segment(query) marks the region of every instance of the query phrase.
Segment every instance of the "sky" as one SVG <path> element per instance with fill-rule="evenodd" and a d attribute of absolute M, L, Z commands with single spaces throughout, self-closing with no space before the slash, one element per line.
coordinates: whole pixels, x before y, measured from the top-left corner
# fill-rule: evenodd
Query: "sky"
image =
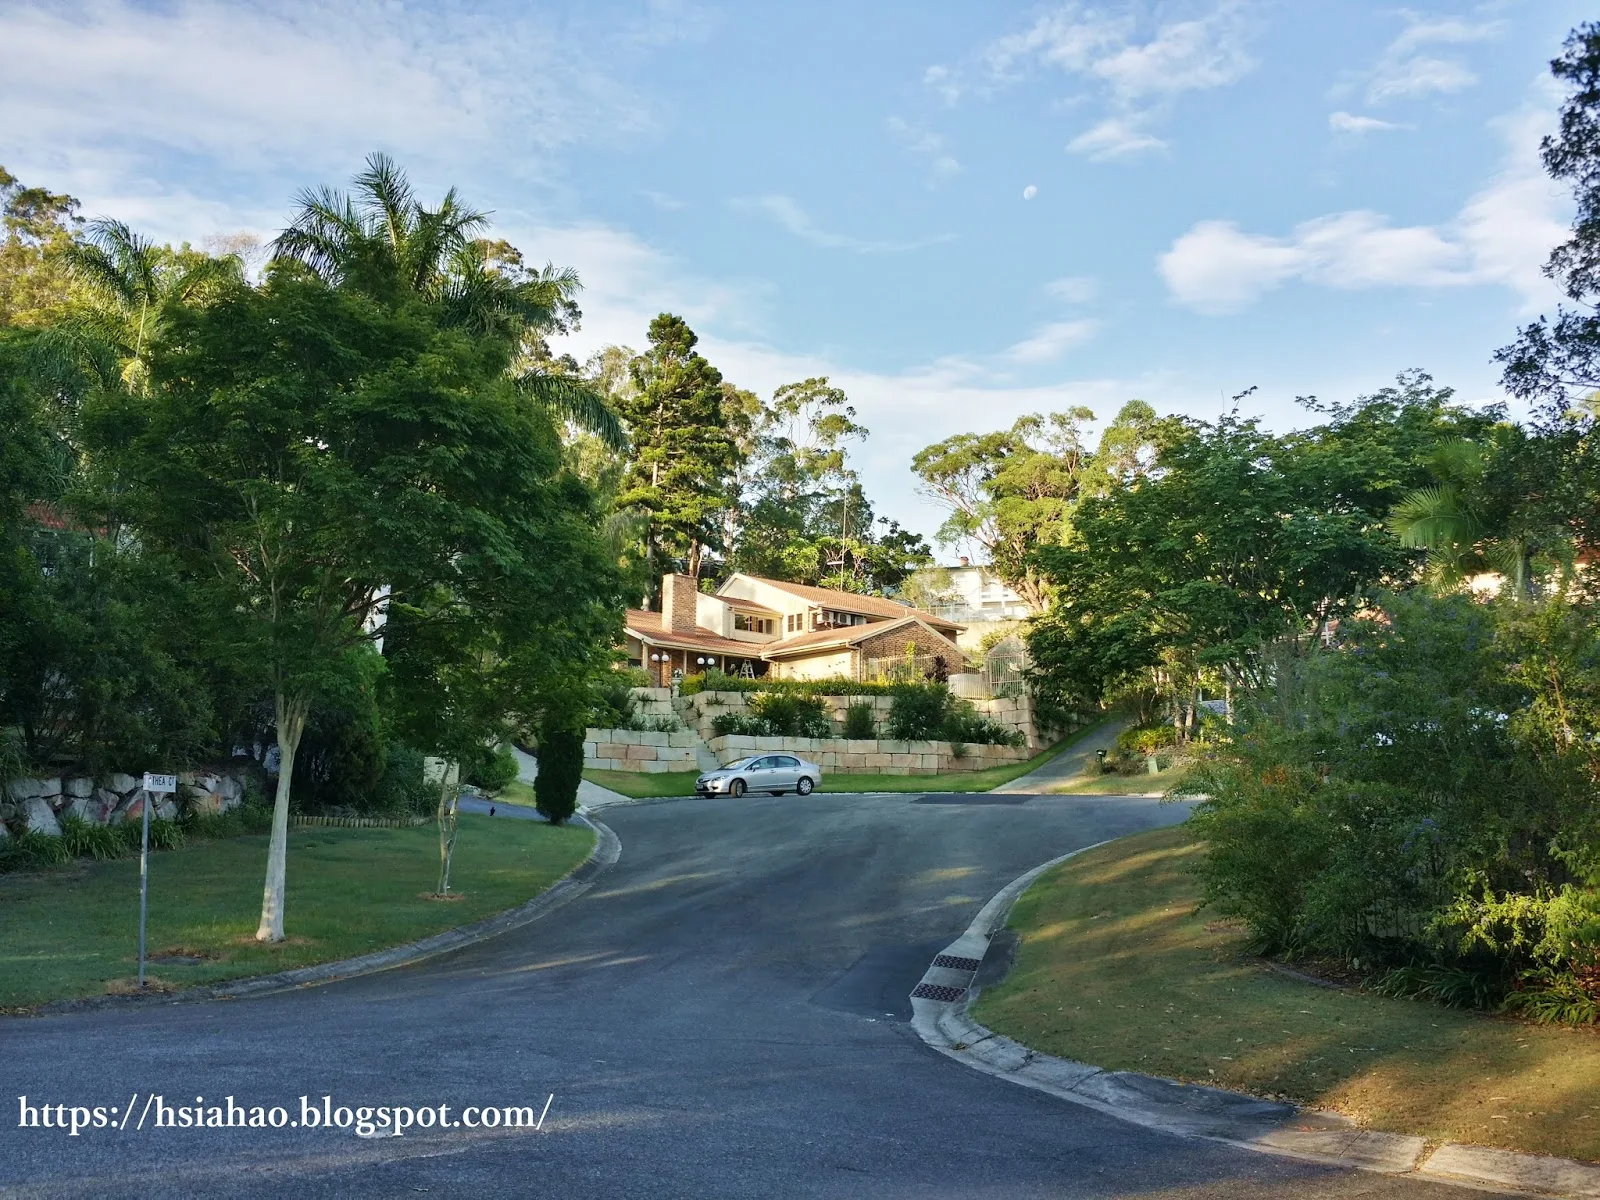
<path fill-rule="evenodd" d="M 1234 406 L 1281 431 L 1315 422 L 1295 397 L 1352 400 L 1420 367 L 1473 403 L 1499 398 L 1493 352 L 1557 298 L 1539 267 L 1570 221 L 1571 200 L 1542 175 L 1537 149 L 1563 98 L 1547 70 L 1569 29 L 1592 15 L 1570 0 L 1516 0 L 1406 8 L 1360 0 L 1229 0 L 1032 4 L 820 0 L 482 3 L 357 0 L 0 3 L 0 162 L 26 183 L 72 192 L 90 216 L 113 215 L 160 239 L 198 243 L 242 232 L 269 239 L 285 222 L 300 188 L 348 181 L 371 150 L 392 153 L 428 200 L 455 186 L 533 261 L 576 267 L 584 284 L 582 328 L 558 347 L 581 358 L 608 343 L 642 347 L 648 319 L 663 309 L 683 314 L 726 379 L 767 396 L 782 383 L 824 374 L 847 391 L 871 437 L 851 455 L 879 512 L 931 536 L 944 516 L 918 489 L 908 463 L 917 449 L 955 433 L 1005 428 L 1020 415 L 1086 405 L 1105 421 L 1129 398 L 1208 420 Z"/>

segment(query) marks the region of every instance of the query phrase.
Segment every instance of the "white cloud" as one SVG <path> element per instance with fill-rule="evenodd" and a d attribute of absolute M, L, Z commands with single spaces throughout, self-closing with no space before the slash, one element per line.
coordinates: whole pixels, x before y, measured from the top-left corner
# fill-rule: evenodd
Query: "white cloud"
<path fill-rule="evenodd" d="M 908 152 L 927 161 L 931 182 L 939 182 L 959 174 L 962 169 L 960 162 L 947 151 L 944 138 L 935 132 L 916 126 L 897 116 L 890 116 L 885 124 L 889 134 L 902 144 Z"/>
<path fill-rule="evenodd" d="M 1116 116 L 1107 118 L 1075 138 L 1066 146 L 1069 151 L 1082 154 L 1098 162 L 1131 157 L 1143 153 L 1166 148 L 1166 142 L 1141 128 L 1142 117 L 1137 116 L 1125 117 Z"/>
<path fill-rule="evenodd" d="M 1539 270 L 1550 249 L 1565 236 L 1565 196 L 1543 173 L 1537 155 L 1538 139 L 1553 121 L 1547 109 L 1530 109 L 1495 122 L 1510 149 L 1504 168 L 1464 205 L 1454 218 L 1439 225 L 1395 227 L 1382 214 L 1359 210 L 1330 214 L 1301 223 L 1286 238 L 1246 233 L 1231 221 L 1203 220 L 1181 236 L 1159 260 L 1158 268 L 1174 300 L 1205 314 L 1223 314 L 1245 308 L 1265 293 L 1293 279 L 1331 288 L 1416 287 L 1427 288 L 1498 284 L 1519 292 L 1525 310 L 1532 311 L 1551 300 L 1555 291 Z"/>
<path fill-rule="evenodd" d="M 1428 17 L 1410 12 L 1401 12 L 1407 26 L 1387 47 L 1367 76 L 1366 99 L 1369 104 L 1380 104 L 1391 100 L 1450 94 L 1472 87 L 1478 82 L 1477 76 L 1459 58 L 1439 56 L 1428 51 L 1428 47 L 1443 45 L 1459 46 L 1494 39 L 1504 30 L 1504 23 L 1499 21 L 1473 21 L 1455 17 Z"/>
<path fill-rule="evenodd" d="M 1094 278 L 1086 276 L 1069 276 L 1050 281 L 1043 286 L 1046 294 L 1071 304 L 1082 304 L 1093 300 L 1098 291 L 1098 283 Z"/>
<path fill-rule="evenodd" d="M 1244 76 L 1257 65 L 1247 49 L 1250 31 L 1245 0 L 1222 0 L 1205 17 L 1161 22 L 1147 27 L 1131 13 L 1110 15 L 1072 0 L 1038 16 L 1028 28 L 995 40 L 977 54 L 975 65 L 967 71 L 945 66 L 929 67 L 923 81 L 952 104 L 969 91 L 988 92 L 1042 70 L 1055 70 L 1084 79 L 1097 89 L 1109 111 L 1098 123 L 1072 140 L 1068 148 L 1097 160 L 1124 158 L 1165 144 L 1145 126 L 1164 117 L 1179 94 L 1228 86 Z M 979 78 L 975 84 L 966 77 L 974 70 Z"/>
<path fill-rule="evenodd" d="M 588 57 L 584 39 L 540 16 L 475 15 L 372 0 L 310 2 L 278 9 L 208 0 L 182 0 L 153 7 L 127 0 L 0 8 L 0 128 L 7 130 L 8 158 L 76 169 L 103 152 L 166 150 L 235 171 L 279 171 L 291 160 L 300 172 L 344 174 L 372 148 L 389 149 L 411 161 L 456 163 L 493 148 L 501 162 L 535 166 L 557 148 L 579 140 L 624 135 L 650 127 L 650 109 L 630 88 L 614 52 L 604 64 Z"/>
<path fill-rule="evenodd" d="M 1360 135 L 1367 133 L 1393 130 L 1405 128 L 1399 124 L 1364 115 L 1357 115 L 1342 111 L 1335 111 L 1329 115 L 1328 121 L 1330 129 L 1336 133 Z"/>
<path fill-rule="evenodd" d="M 758 197 L 737 197 L 730 202 L 737 210 L 759 213 L 769 217 L 790 233 L 820 247 L 849 250 L 858 253 L 885 253 L 904 252 L 954 240 L 954 234 L 942 234 L 907 242 L 872 240 L 827 231 L 820 228 L 798 202 L 786 195 L 772 194 Z"/>
<path fill-rule="evenodd" d="M 1088 341 L 1098 332 L 1099 322 L 1091 318 L 1053 322 L 1043 325 L 1027 338 L 1012 345 L 1004 353 L 1005 358 L 1015 363 L 1033 365 L 1056 361 L 1068 351 Z"/>

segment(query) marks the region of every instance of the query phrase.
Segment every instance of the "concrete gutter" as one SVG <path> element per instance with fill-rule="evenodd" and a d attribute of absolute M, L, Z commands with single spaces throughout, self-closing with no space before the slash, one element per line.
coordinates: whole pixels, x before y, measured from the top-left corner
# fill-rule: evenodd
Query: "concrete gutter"
<path fill-rule="evenodd" d="M 965 932 L 938 954 L 912 995 L 913 1026 L 928 1046 L 975 1069 L 1148 1128 L 1184 1137 L 1204 1138 L 1246 1149 L 1358 1169 L 1531 1195 L 1600 1200 L 1600 1165 L 1445 1142 L 1430 1151 L 1425 1138 L 1362 1129 L 1340 1114 L 1310 1110 L 1238 1093 L 1129 1072 L 1117 1072 L 1036 1052 L 977 1023 L 967 1011 L 980 990 L 973 982 L 995 935 L 1002 930 L 1014 901 L 1044 872 L 1096 845 L 1048 861 L 1013 880 L 986 904 Z"/>
<path fill-rule="evenodd" d="M 143 996 L 109 996 L 57 1001 L 38 1007 L 38 1016 L 113 1006 L 235 999 L 296 989 L 406 966 L 492 938 L 533 922 L 588 891 L 598 877 L 620 859 L 621 843 L 613 831 L 598 820 L 581 815 L 574 818 L 595 831 L 596 843 L 588 858 L 547 889 L 518 907 L 410 943 L 351 958 L 236 981 Z"/>

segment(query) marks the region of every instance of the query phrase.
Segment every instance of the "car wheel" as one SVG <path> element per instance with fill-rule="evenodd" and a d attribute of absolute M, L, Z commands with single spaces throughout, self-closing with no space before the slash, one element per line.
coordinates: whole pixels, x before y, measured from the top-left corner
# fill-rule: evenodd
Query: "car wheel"
<path fill-rule="evenodd" d="M 806 777 L 801 777 L 797 783 L 796 790 L 797 794 L 802 796 L 809 795 L 813 790 L 814 785 L 812 780 Z"/>
<path fill-rule="evenodd" d="M 740 779 L 734 779 L 729 786 L 729 794 L 734 798 L 742 797 L 746 791 L 746 785 L 744 780 Z"/>

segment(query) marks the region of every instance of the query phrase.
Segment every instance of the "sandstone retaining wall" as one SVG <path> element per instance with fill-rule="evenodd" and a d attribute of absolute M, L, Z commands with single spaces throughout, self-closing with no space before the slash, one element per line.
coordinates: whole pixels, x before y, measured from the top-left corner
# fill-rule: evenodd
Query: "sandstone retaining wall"
<path fill-rule="evenodd" d="M 920 775 L 974 771 L 1021 761 L 1031 756 L 1027 748 L 993 745 L 967 745 L 963 755 L 957 755 L 949 742 L 926 741 L 784 738 L 726 735 L 710 739 L 710 748 L 722 764 L 763 753 L 791 753 L 818 764 L 825 771 Z"/>
<path fill-rule="evenodd" d="M 124 820 L 141 820 L 146 796 L 141 785 L 143 778 L 121 773 L 113 773 L 97 778 L 77 776 L 16 779 L 7 784 L 0 810 L 0 837 L 5 837 L 7 824 L 15 834 L 28 830 L 59 836 L 61 819 L 71 815 L 94 824 L 105 825 Z M 178 794 L 153 797 L 151 816 L 173 820 L 184 811 L 219 814 L 238 806 L 243 800 L 248 769 L 223 768 L 180 772 Z"/>

